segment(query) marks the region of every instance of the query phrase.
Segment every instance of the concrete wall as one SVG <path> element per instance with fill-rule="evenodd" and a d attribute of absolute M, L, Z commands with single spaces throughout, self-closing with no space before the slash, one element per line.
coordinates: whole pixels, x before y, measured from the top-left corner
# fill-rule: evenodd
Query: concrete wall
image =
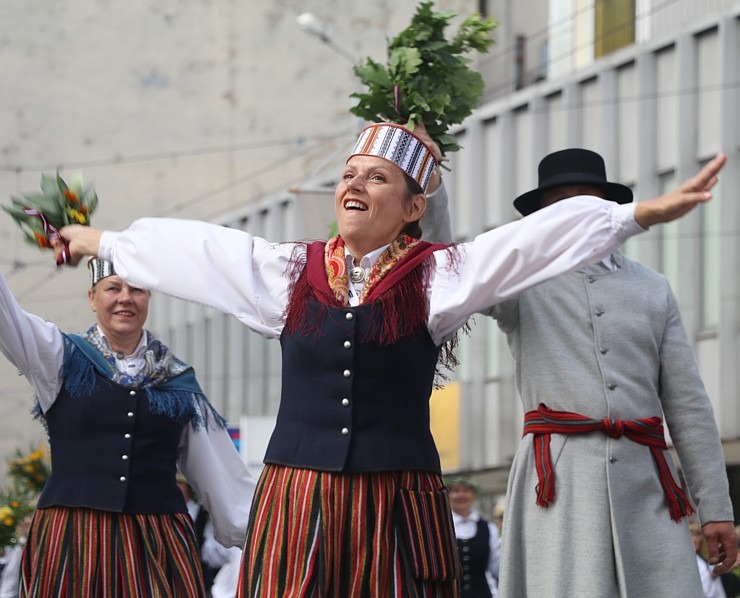
<path fill-rule="evenodd" d="M 0 202 L 8 202 L 12 193 L 38 190 L 40 173 L 60 169 L 64 177 L 79 172 L 95 184 L 102 203 L 92 222 L 99 227 L 119 229 L 143 215 L 211 219 L 310 178 L 350 144 L 358 121 L 349 117 L 350 93 L 360 88 L 349 59 L 297 27 L 295 17 L 308 10 L 325 21 L 337 46 L 347 55 L 384 61 L 386 41 L 407 25 L 417 0 L 128 0 L 122 3 L 103 0 L 8 1 L 0 12 L 0 106 Z M 56 271 L 49 256 L 24 243 L 10 217 L 0 216 L 1 269 L 25 309 L 55 322 L 68 332 L 86 329 L 93 321 L 86 302 L 87 274 L 84 269 Z M 42 438 L 41 428 L 28 417 L 32 396 L 30 387 L 3 358 L 0 362 L 0 459 Z M 440 0 L 437 7 L 472 13 L 472 0 Z"/>

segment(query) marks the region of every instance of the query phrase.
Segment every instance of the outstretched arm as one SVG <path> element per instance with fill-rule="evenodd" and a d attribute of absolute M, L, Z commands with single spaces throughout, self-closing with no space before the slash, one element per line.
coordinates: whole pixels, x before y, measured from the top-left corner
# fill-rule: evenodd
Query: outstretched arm
<path fill-rule="evenodd" d="M 699 204 L 707 201 L 712 198 L 710 191 L 718 181 L 717 175 L 726 162 L 726 156 L 720 152 L 715 158 L 705 165 L 697 175 L 685 181 L 675 190 L 658 198 L 638 203 L 635 207 L 634 219 L 644 230 L 655 224 L 666 223 L 678 219 L 686 214 Z"/>

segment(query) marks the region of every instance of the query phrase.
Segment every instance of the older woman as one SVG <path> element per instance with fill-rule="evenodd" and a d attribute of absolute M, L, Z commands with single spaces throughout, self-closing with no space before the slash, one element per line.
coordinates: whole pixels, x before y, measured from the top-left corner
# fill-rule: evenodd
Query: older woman
<path fill-rule="evenodd" d="M 62 230 L 73 263 L 86 253 L 111 259 L 125 280 L 229 312 L 256 333 L 282 341 L 283 383 L 280 407 L 251 512 L 240 587 L 243 596 L 456 596 L 458 591 L 456 544 L 439 459 L 429 428 L 429 399 L 438 363 L 452 364 L 451 341 L 469 316 L 553 276 L 603 256 L 651 224 L 676 218 L 706 199 L 724 159 L 719 156 L 700 175 L 673 194 L 635 206 L 578 198 L 559 203 L 518 223 L 503 226 L 454 247 L 419 242 L 417 223 L 426 210 L 425 186 L 436 169 L 433 148 L 403 127 L 378 123 L 365 128 L 346 164 L 334 198 L 339 236 L 326 242 L 274 244 L 240 231 L 199 222 L 162 219 L 142 219 L 120 234 L 73 226 Z"/>
<path fill-rule="evenodd" d="M 36 392 L 36 411 L 48 431 L 53 469 L 38 501 L 22 559 L 20 596 L 174 596 L 186 598 L 206 596 L 192 522 L 175 479 L 178 464 L 211 510 L 218 540 L 227 545 L 242 545 L 254 483 L 225 430 L 224 421 L 201 391 L 192 368 L 178 359 L 144 327 L 151 293 L 121 279 L 106 260 L 91 259 L 88 299 L 98 321 L 82 335 L 64 334 L 56 325 L 22 310 L 0 275 L 0 350 L 28 379 Z"/>

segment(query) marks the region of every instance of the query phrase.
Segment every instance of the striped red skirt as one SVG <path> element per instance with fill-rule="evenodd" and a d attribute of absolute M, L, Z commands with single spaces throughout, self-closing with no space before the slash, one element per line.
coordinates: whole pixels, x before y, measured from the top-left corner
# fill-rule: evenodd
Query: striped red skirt
<path fill-rule="evenodd" d="M 51 507 L 37 510 L 32 521 L 22 559 L 20 597 L 89 598 L 115 597 L 120 598 L 139 598 L 143 597 L 184 598 L 206 596 L 192 522 L 187 513 L 163 514 L 122 514 L 82 508 Z"/>
<path fill-rule="evenodd" d="M 252 508 L 237 595 L 243 598 L 329 598 L 453 598 L 458 596 L 459 570 L 456 544 L 446 489 L 439 475 L 426 472 L 377 472 L 353 474 L 339 474 L 267 464 L 259 480 Z"/>

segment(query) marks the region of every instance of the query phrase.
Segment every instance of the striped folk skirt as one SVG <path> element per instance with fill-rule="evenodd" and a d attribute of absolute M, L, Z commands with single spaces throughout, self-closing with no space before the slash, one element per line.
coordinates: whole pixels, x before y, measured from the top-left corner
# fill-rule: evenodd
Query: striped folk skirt
<path fill-rule="evenodd" d="M 454 598 L 458 596 L 459 570 L 456 544 L 446 489 L 439 475 L 426 472 L 376 472 L 352 474 L 329 473 L 267 464 L 260 477 L 251 512 L 237 596 L 244 598 Z"/>
<path fill-rule="evenodd" d="M 79 508 L 51 507 L 37 510 L 30 527 L 21 565 L 21 597 L 87 598 L 117 597 L 122 598 L 159 597 L 164 598 L 189 598 L 206 596 L 192 521 L 187 513 L 161 514 L 126 514 Z"/>

